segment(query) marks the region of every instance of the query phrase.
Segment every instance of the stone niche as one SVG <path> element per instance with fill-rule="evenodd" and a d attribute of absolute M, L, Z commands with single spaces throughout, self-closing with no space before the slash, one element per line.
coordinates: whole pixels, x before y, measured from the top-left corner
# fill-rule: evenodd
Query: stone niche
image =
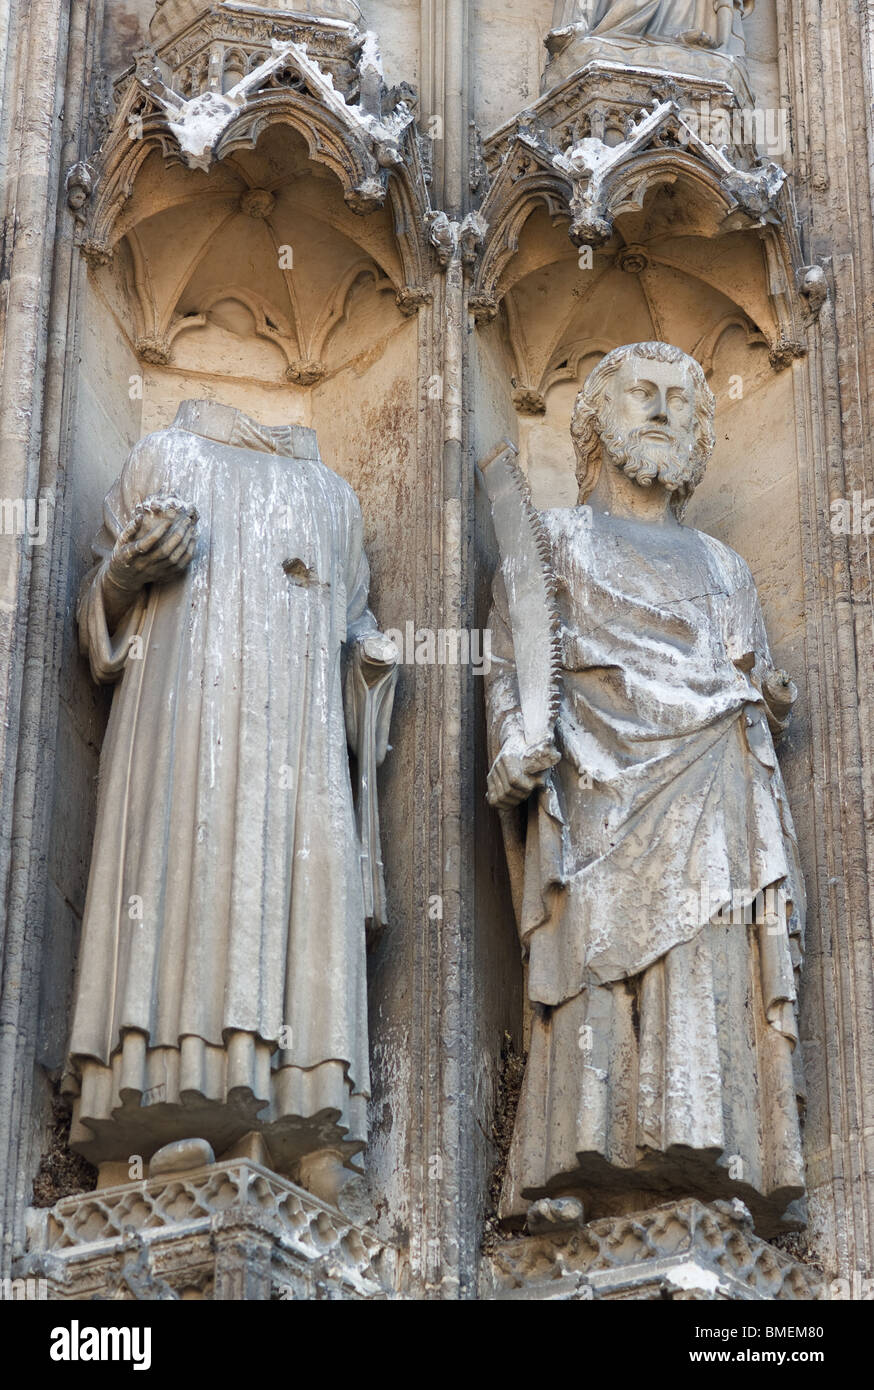
<path fill-rule="evenodd" d="M 482 459 L 502 437 L 515 442 L 535 508 L 569 508 L 578 498 L 568 426 L 575 397 L 595 364 L 619 344 L 655 339 L 679 345 L 700 363 L 716 399 L 717 448 L 686 516 L 687 523 L 723 540 L 747 560 L 759 589 L 776 664 L 791 670 L 801 689 L 799 711 L 779 753 L 806 864 L 814 862 L 810 709 L 815 694 L 806 684 L 805 596 L 802 570 L 805 458 L 806 333 L 820 306 L 808 297 L 789 179 L 793 159 L 785 139 L 752 118 L 750 86 L 704 63 L 667 73 L 669 53 L 629 70 L 611 52 L 582 53 L 574 70 L 548 66 L 541 94 L 482 140 L 484 245 L 472 278 L 470 305 L 477 326 L 471 356 L 473 454 Z M 480 1287 L 484 1297 L 682 1297 L 667 1268 L 652 1276 L 661 1254 L 694 1261 L 695 1221 L 672 1207 L 625 1223 L 597 1204 L 586 1211 L 588 1235 L 531 1234 L 492 1244 Z M 485 730 L 479 725 L 477 915 L 483 969 L 496 969 L 514 947 L 509 885 L 500 867 L 501 837 L 495 818 L 484 806 Z M 504 1144 L 530 1021 L 520 965 L 501 1001 L 485 1008 L 479 1034 L 491 1075 L 498 1075 Z M 790 1262 L 769 1269 L 776 1293 L 750 1272 L 771 1251 L 748 1228 L 741 1297 L 824 1297 Z M 498 560 L 486 499 L 477 493 L 477 622 L 487 622 L 490 577 Z M 756 28 L 756 82 L 766 101 L 777 88 L 772 12 Z M 484 67 L 479 101 L 486 110 L 498 109 L 505 95 Z M 810 993 L 802 997 L 802 1040 L 817 1037 Z M 690 1242 L 662 1244 L 664 1231 L 679 1220 Z M 724 1297 L 732 1278 L 710 1280 L 714 1297 Z M 725 134 L 723 143 L 705 134 L 718 126 Z M 499 1056 L 496 1024 L 506 1030 Z M 810 1045 L 813 1078 L 819 1070 Z"/>
<path fill-rule="evenodd" d="M 335 0 L 296 15 L 278 7 L 214 6 L 168 0 L 154 13 L 151 48 L 116 82 L 114 116 L 95 163 L 99 188 L 80 238 L 87 263 L 79 312 L 80 360 L 69 466 L 72 548 L 51 859 L 50 934 L 43 969 L 47 1020 L 40 1061 L 56 1072 L 65 1047 L 66 1007 L 86 887 L 94 817 L 98 759 L 110 694 L 93 686 L 75 643 L 75 598 L 106 493 L 134 442 L 171 422 L 180 401 L 193 396 L 227 402 L 264 424 L 301 424 L 316 430 L 323 461 L 352 484 L 362 504 L 374 604 L 386 629 L 416 618 L 423 552 L 419 531 L 420 387 L 429 334 L 419 316 L 430 307 L 430 250 L 424 241 L 427 194 L 411 119 L 363 62 L 357 4 Z M 401 670 L 389 761 L 381 778 L 390 924 L 371 956 L 373 1105 L 367 1182 L 350 1199 L 381 1240 L 398 1240 L 410 1199 L 406 1150 L 413 1080 L 399 1039 L 410 1029 L 414 887 L 408 831 L 414 820 L 416 671 Z M 256 79 L 216 147 L 209 141 L 189 161 L 166 123 L 200 96 L 221 93 L 255 71 Z M 278 64 L 257 82 L 257 68 L 274 55 L 276 43 L 306 45 L 304 67 Z"/>
<path fill-rule="evenodd" d="M 438 4 L 325 0 L 314 7 L 139 0 L 108 11 L 103 47 L 116 82 L 90 160 L 95 189 L 76 226 L 81 259 L 66 507 L 70 538 L 37 1063 L 51 1076 L 61 1069 L 94 822 L 98 760 L 110 704 L 75 647 L 75 598 L 105 494 L 135 442 L 172 421 L 180 400 L 205 397 L 237 407 L 263 424 L 313 427 L 325 463 L 350 482 L 362 503 L 374 606 L 383 628 L 485 626 L 497 552 L 487 505 L 472 468 L 504 436 L 515 442 L 535 507 L 570 507 L 577 499 L 568 423 L 576 392 L 603 354 L 623 343 L 661 338 L 697 358 L 717 399 L 717 450 L 687 517 L 746 558 L 760 592 L 775 658 L 802 687 L 798 710 L 780 753 L 805 866 L 814 864 L 811 691 L 807 676 L 802 555 L 809 382 L 803 355 L 823 299 L 799 246 L 791 150 L 762 142 L 749 122 L 750 78 L 761 100 L 778 106 L 775 8 L 759 0 L 741 78 L 702 62 L 686 73 L 628 65 L 603 50 L 564 70 L 545 46 L 553 0 L 476 7 L 467 75 L 469 152 L 451 151 L 467 186 L 447 219 L 428 123 L 439 104 Z M 366 1173 L 340 1213 L 249 1157 L 69 1195 L 30 1218 L 28 1268 L 49 1280 L 51 1296 L 142 1298 L 821 1298 L 822 1282 L 756 1234 L 739 1203 L 663 1202 L 631 1215 L 595 1210 L 571 1233 L 498 1231 L 493 1210 L 530 1023 L 500 826 L 485 802 L 486 753 L 481 682 L 404 663 L 380 794 L 390 926 L 369 959 L 372 1099 Z M 814 990 L 803 994 L 802 1039 L 823 1036 Z M 827 1133 L 824 1089 L 811 1044 L 818 1134 Z M 432 108 L 418 111 L 409 80 L 431 94 Z M 826 1230 L 812 1182 L 812 1229 Z M 379 30 L 384 76 L 364 23 Z M 456 446 L 461 461 L 454 482 L 446 463 Z"/>

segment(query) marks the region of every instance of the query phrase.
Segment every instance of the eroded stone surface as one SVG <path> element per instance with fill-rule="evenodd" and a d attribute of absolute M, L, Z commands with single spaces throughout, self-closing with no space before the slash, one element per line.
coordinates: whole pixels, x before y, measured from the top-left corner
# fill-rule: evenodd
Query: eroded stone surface
<path fill-rule="evenodd" d="M 65 1199 L 31 1225 L 30 1252 L 23 1267 L 47 1279 L 49 1298 L 81 1299 L 95 1296 L 146 1299 L 296 1299 L 325 1298 L 384 1299 L 398 1294 L 403 1269 L 396 1253 L 318 1199 L 259 1164 L 241 1159 Z"/>
<path fill-rule="evenodd" d="M 70 1044 L 69 1093 L 76 1098 L 72 1145 L 100 1163 L 154 1154 L 161 1168 L 193 1165 L 198 1144 L 221 1153 L 252 1130 L 261 1132 L 277 1169 L 287 1173 L 315 1150 L 332 1149 L 348 1164 L 365 1147 L 369 1082 L 365 931 L 378 935 L 387 919 L 375 775 L 386 754 L 398 652 L 380 635 L 368 604 L 369 579 L 360 506 L 351 488 L 321 462 L 314 432 L 295 427 L 264 427 L 230 406 L 187 400 L 170 429 L 152 433 L 133 451 L 104 508 L 105 527 L 95 543 L 95 566 L 84 581 L 78 612 L 82 644 L 96 681 L 118 685 L 101 767 L 101 791 Z M 346 745 L 355 756 L 360 784 L 354 796 Z"/>
<path fill-rule="evenodd" d="M 2 10 L 6 256 L 3 273 L 2 499 L 44 508 L 46 544 L 0 535 L 0 896 L 4 958 L 0 1066 L 1 1265 L 17 1253 L 64 1053 L 108 703 L 77 654 L 71 613 L 101 501 L 129 451 L 146 432 L 170 425 L 181 398 L 210 394 L 265 422 L 316 427 L 325 457 L 360 493 L 381 619 L 399 629 L 485 627 L 494 549 L 466 467 L 509 435 L 538 508 L 573 507 L 577 489 L 567 419 L 587 372 L 617 344 L 654 337 L 678 343 L 700 362 L 719 401 L 722 426 L 713 462 L 688 518 L 750 560 L 778 666 L 792 671 L 802 694 L 781 755 L 810 892 L 810 942 L 801 1003 L 808 1086 L 805 1149 L 813 1247 L 854 1289 L 872 1265 L 865 1080 L 871 1073 L 871 781 L 874 684 L 866 536 L 829 531 L 832 500 L 858 514 L 873 492 L 866 325 L 874 268 L 870 200 L 874 68 L 866 7 L 835 0 L 761 1 L 741 20 L 754 107 L 735 59 L 653 34 L 635 37 L 642 68 L 618 45 L 541 93 L 548 32 L 618 11 L 617 4 L 513 0 L 470 6 L 467 32 L 446 0 L 368 0 L 363 27 L 353 0 L 325 0 L 290 18 L 280 6 L 110 0 L 92 14 L 58 0 L 11 0 Z M 521 1053 L 526 1030 L 498 821 L 483 806 L 482 763 L 469 763 L 481 690 L 463 669 L 417 669 L 403 670 L 388 783 L 386 854 L 393 920 L 372 961 L 380 996 L 372 1024 L 371 1164 L 380 1230 L 409 1248 L 419 1291 L 455 1298 L 475 1269 L 479 1212 L 495 1158 L 491 1137 L 504 1037 Z M 184 167 L 154 77 L 186 101 L 208 89 L 223 96 L 271 55 L 271 39 L 306 46 L 312 63 L 265 74 L 207 173 Z M 589 138 L 616 149 L 654 104 L 670 102 L 753 184 L 727 176 L 687 141 L 673 113 L 615 167 L 605 203 L 613 234 L 580 259 L 584 185 L 552 162 Z M 417 124 L 379 147 L 352 112 L 380 118 L 414 102 Z M 91 1181 L 53 1148 L 39 1191 Z M 789 176 L 777 191 L 765 169 L 773 161 Z M 279 266 L 280 247 L 294 251 L 295 269 Z"/>
<path fill-rule="evenodd" d="M 797 1227 L 804 1188 L 797 1005 L 806 902 L 797 841 L 774 748 L 799 693 L 785 672 L 775 669 L 751 572 L 735 551 L 680 522 L 713 451 L 715 403 L 701 368 L 679 349 L 655 342 L 620 347 L 603 359 L 578 395 L 570 427 L 577 455 L 578 505 L 532 516 L 522 488 L 489 488 L 501 558 L 490 622 L 494 659 L 485 681 L 490 751 L 489 800 L 501 813 L 532 1011 L 529 1055 L 500 1206 L 505 1219 L 520 1220 L 530 1201 L 579 1196 L 590 1215 L 629 1209 L 643 1192 L 745 1198 L 763 1235 Z M 544 532 L 542 546 L 532 549 L 528 533 L 536 523 Z M 553 655 L 555 595 L 559 656 Z M 484 466 L 487 484 L 502 460 Z"/>
<path fill-rule="evenodd" d="M 530 1235 L 497 1243 L 486 1260 L 480 1291 L 483 1298 L 573 1301 L 595 1299 L 794 1300 L 825 1300 L 827 1292 L 820 1272 L 796 1262 L 755 1236 L 748 1210 L 738 1201 L 705 1205 L 694 1199 L 589 1223 L 578 1231 Z"/>

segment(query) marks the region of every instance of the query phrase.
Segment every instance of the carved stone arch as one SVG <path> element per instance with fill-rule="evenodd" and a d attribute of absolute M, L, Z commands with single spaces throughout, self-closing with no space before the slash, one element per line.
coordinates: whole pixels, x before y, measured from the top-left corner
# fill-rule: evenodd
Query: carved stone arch
<path fill-rule="evenodd" d="M 541 380 L 540 388 L 544 397 L 551 387 L 565 381 L 579 380 L 580 364 L 586 358 L 594 355 L 605 356 L 621 344 L 614 340 L 593 337 L 577 340 L 569 344 L 564 344 L 557 348 L 549 365 Z"/>
<path fill-rule="evenodd" d="M 404 313 L 412 311 L 431 297 L 425 286 L 435 266 L 434 253 L 423 231 L 430 206 L 417 140 L 412 130 L 405 135 L 403 161 L 384 170 L 364 142 L 351 140 L 341 124 L 321 107 L 316 120 L 311 99 L 306 94 L 284 91 L 262 95 L 257 104 L 233 120 L 215 147 L 216 161 L 222 162 L 237 149 L 255 148 L 265 129 L 282 122 L 296 129 L 305 139 L 310 158 L 330 169 L 339 179 L 345 204 L 357 215 L 363 216 L 382 207 L 387 198 L 392 211 L 394 232 L 403 269 L 403 284 L 397 287 L 398 303 Z"/>
<path fill-rule="evenodd" d="M 388 180 L 388 191 L 393 220 L 393 228 L 404 271 L 404 285 L 399 289 L 397 299 L 401 311 L 406 314 L 414 313 L 422 304 L 430 302 L 434 294 L 426 287 L 436 269 L 437 262 L 433 247 L 424 234 L 427 216 L 431 209 L 417 143 L 414 143 L 410 164 L 391 171 Z"/>
<path fill-rule="evenodd" d="M 275 307 L 249 287 L 231 284 L 213 289 L 205 295 L 203 301 L 203 313 L 196 315 L 174 316 L 166 331 L 169 345 L 182 331 L 206 326 L 210 310 L 217 304 L 226 300 L 235 301 L 243 306 L 252 314 L 255 335 L 271 342 L 281 351 L 285 358 L 287 368 L 300 358 L 302 351 L 299 326 L 295 314 L 285 323 L 275 323 L 274 320 L 285 317 Z"/>
<path fill-rule="evenodd" d="M 117 224 L 133 192 L 137 176 L 151 153 L 157 150 L 165 161 L 178 159 L 178 150 L 174 150 L 163 114 L 152 111 L 142 122 L 142 134 L 133 139 L 129 138 L 125 125 L 120 128 L 118 120 L 106 146 L 95 158 L 99 181 L 86 239 L 81 249 L 91 264 L 103 264 L 111 260 L 116 243 L 125 232 L 117 230 Z"/>
<path fill-rule="evenodd" d="M 223 85 L 225 89 L 235 84 L 228 79 L 231 74 L 236 74 L 237 82 L 251 70 L 246 54 L 242 48 L 237 46 L 231 46 L 224 51 L 222 58 Z"/>
<path fill-rule="evenodd" d="M 496 316 L 501 296 L 500 285 L 504 270 L 518 250 L 520 235 L 529 218 L 538 207 L 545 207 L 553 221 L 569 219 L 570 183 L 554 171 L 540 169 L 534 173 L 521 177 L 510 189 L 495 182 L 480 211 L 488 227 L 481 255 L 471 287 L 471 307 L 478 322 L 489 322 Z"/>
<path fill-rule="evenodd" d="M 206 158 L 192 161 L 197 168 L 221 166 L 235 150 L 254 149 L 265 130 L 279 124 L 289 125 L 303 137 L 311 160 L 329 169 L 339 182 L 347 206 L 360 217 L 381 208 L 389 197 L 398 249 L 403 268 L 403 284 L 398 287 L 398 303 L 404 312 L 412 312 L 431 297 L 425 287 L 434 267 L 434 253 L 425 236 L 425 221 L 430 205 L 417 138 L 411 127 L 402 132 L 395 161 L 391 151 L 382 150 L 365 130 L 350 129 L 350 124 L 306 92 L 272 88 L 258 93 L 227 121 Z M 193 167 L 179 147 L 168 118 L 138 81 L 131 82 L 107 143 L 95 161 L 101 176 L 84 251 L 95 265 L 108 261 L 124 229 L 120 224 L 138 174 L 150 154 L 157 149 L 166 163 Z M 150 104 L 145 115 L 138 117 L 137 138 L 131 141 L 128 116 L 140 99 Z"/>
<path fill-rule="evenodd" d="M 355 287 L 364 278 L 370 278 L 375 286 L 390 289 L 394 288 L 388 277 L 381 275 L 378 268 L 370 258 L 363 258 L 347 268 L 315 323 L 309 336 L 308 355 L 312 360 L 322 360 L 327 343 L 335 330 L 347 317 L 350 298 Z"/>
<path fill-rule="evenodd" d="M 732 169 L 723 155 L 705 146 L 695 149 L 673 144 L 657 144 L 620 161 L 600 179 L 575 184 L 570 206 L 572 216 L 570 234 L 576 244 L 596 244 L 612 234 L 616 218 L 631 212 L 643 212 L 647 195 L 662 185 L 691 189 L 712 212 L 713 224 L 706 234 L 713 237 L 754 230 L 762 240 L 764 257 L 763 276 L 768 287 L 776 328 L 768 335 L 774 367 L 781 367 L 804 351 L 802 318 L 795 286 L 802 263 L 791 196 L 776 165 L 750 172 Z"/>
<path fill-rule="evenodd" d="M 162 338 L 168 333 L 176 315 L 176 307 L 180 297 L 196 270 L 208 253 L 210 243 L 234 215 L 232 211 L 222 219 L 214 229 L 210 229 L 199 244 L 192 249 L 183 264 L 176 280 L 175 287 L 166 295 L 163 310 L 154 303 L 154 321 L 156 334 Z M 136 234 L 136 229 L 132 229 L 128 234 L 128 242 L 139 251 L 139 239 Z"/>
<path fill-rule="evenodd" d="M 760 237 L 763 247 L 762 278 L 768 289 L 774 324 L 757 323 L 767 338 L 774 367 L 782 367 L 804 351 L 802 313 L 795 287 L 802 263 L 790 193 L 779 180 L 768 186 L 767 173 L 732 172 L 726 160 L 713 151 L 703 153 L 671 143 L 654 145 L 618 161 L 600 177 L 574 179 L 547 165 L 542 151 L 525 150 L 525 157 L 535 159 L 536 167 L 513 178 L 513 154 L 509 153 L 483 204 L 482 213 L 489 227 L 472 287 L 471 306 L 478 323 L 493 319 L 508 287 L 505 270 L 519 249 L 521 231 L 538 205 L 546 206 L 554 222 L 567 219 L 571 241 L 595 251 L 613 237 L 616 219 L 627 213 L 643 213 L 648 195 L 665 185 L 688 190 L 709 213 L 709 226 L 700 234 L 709 239 L 751 230 Z"/>
<path fill-rule="evenodd" d="M 722 338 L 731 328 L 738 328 L 745 333 L 747 344 L 769 346 L 765 336 L 746 314 L 740 312 L 725 316 L 703 335 L 690 354 L 698 360 L 708 378 L 712 375 L 714 368 L 714 360 Z"/>
<path fill-rule="evenodd" d="M 213 147 L 213 160 L 220 163 L 232 152 L 245 148 L 254 149 L 265 130 L 278 123 L 290 125 L 302 135 L 307 144 L 310 159 L 327 167 L 337 178 L 343 190 L 344 199 L 352 210 L 363 215 L 382 206 L 388 191 L 377 159 L 365 140 L 354 138 L 333 113 L 316 104 L 307 94 L 284 89 L 259 93 L 256 100 L 245 106 L 230 120 Z"/>

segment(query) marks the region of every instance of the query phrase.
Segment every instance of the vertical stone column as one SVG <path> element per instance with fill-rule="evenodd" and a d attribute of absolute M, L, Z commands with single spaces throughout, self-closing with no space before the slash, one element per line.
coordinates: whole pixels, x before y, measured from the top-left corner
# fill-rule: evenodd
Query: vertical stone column
<path fill-rule="evenodd" d="M 864 535 L 832 535 L 829 506 L 835 499 L 874 498 L 873 403 L 874 394 L 874 243 L 871 214 L 873 8 L 869 0 L 856 4 L 826 0 L 777 0 L 784 98 L 792 114 L 796 189 L 807 261 L 824 265 L 832 293 L 811 336 L 809 356 L 795 367 L 797 413 L 807 471 L 801 481 L 805 542 L 802 557 L 806 598 L 815 843 L 805 847 L 811 911 L 803 1027 L 810 1099 L 806 1136 L 812 1239 L 827 1268 L 843 1275 L 874 1270 L 874 953 L 872 946 L 874 874 L 874 666 L 870 540 Z"/>
<path fill-rule="evenodd" d="M 426 914 L 423 961 L 427 1015 L 423 1022 L 426 1089 L 421 1136 L 422 1205 L 421 1230 L 412 1234 L 426 1296 L 453 1298 L 474 1294 L 477 1230 L 472 1152 L 472 1037 L 471 938 L 473 918 L 472 767 L 473 694 L 470 667 L 459 664 L 426 668 L 434 772 L 429 800 L 428 852 L 433 895 L 439 896 L 439 915 Z M 432 377 L 425 376 L 420 386 L 424 396 L 428 379 L 441 383 L 434 409 L 434 458 L 440 459 L 430 490 L 434 626 L 458 631 L 470 626 L 470 530 L 472 474 L 467 456 L 464 407 L 465 330 L 464 275 L 457 245 L 442 278 L 435 283 L 435 304 L 421 320 L 433 330 Z M 468 0 L 422 0 L 420 24 L 422 56 L 422 124 L 435 135 L 431 203 L 456 223 L 467 211 L 467 58 L 470 17 Z"/>
<path fill-rule="evenodd" d="M 4 193 L 3 378 L 0 387 L 0 498 L 44 506 L 48 526 L 45 544 L 30 546 L 24 536 L 0 534 L 0 821 L 4 829 L 0 850 L 0 1168 L 4 1176 L 0 1197 L 1 1263 L 4 1274 L 21 1231 L 35 1140 L 34 1083 L 48 806 L 57 710 L 56 664 L 66 551 L 62 463 L 71 374 L 64 374 L 66 356 L 75 352 L 75 337 L 70 337 L 79 267 L 73 259 L 72 222 L 62 203 L 63 171 L 87 142 L 80 131 L 90 76 L 91 51 L 101 5 L 90 0 L 14 0 L 3 10 L 8 39 L 0 146 L 0 173 Z"/>

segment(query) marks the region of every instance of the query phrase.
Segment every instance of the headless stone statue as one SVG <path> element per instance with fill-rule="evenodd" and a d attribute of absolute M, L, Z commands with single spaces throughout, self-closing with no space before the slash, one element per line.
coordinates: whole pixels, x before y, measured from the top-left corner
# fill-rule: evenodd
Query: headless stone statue
<path fill-rule="evenodd" d="M 805 901 L 792 822 L 774 749 L 797 693 L 785 673 L 773 669 L 755 585 L 745 561 L 718 540 L 682 525 L 679 518 L 713 448 L 713 399 L 699 366 L 677 349 L 656 343 L 617 349 L 595 369 L 577 400 L 573 420 L 581 506 L 542 513 L 560 623 L 561 696 L 552 749 L 527 748 L 516 663 L 531 669 L 543 631 L 515 631 L 503 573 L 516 574 L 510 556 L 496 578 L 487 707 L 490 748 L 489 800 L 501 811 L 527 974 L 532 1019 L 530 1049 L 502 1196 L 502 1215 L 518 1221 L 532 1200 L 579 1197 L 589 1217 L 629 1212 L 671 1197 L 742 1198 L 765 1235 L 796 1222 L 789 1208 L 805 1191 L 800 1139 L 796 973 L 800 963 Z"/>
<path fill-rule="evenodd" d="M 359 504 L 351 488 L 321 462 L 313 430 L 263 428 L 231 407 L 187 400 L 171 426 L 137 444 L 104 505 L 104 524 L 78 606 L 81 641 L 97 682 L 118 682 L 101 760 L 99 809 L 80 951 L 67 1087 L 75 1097 L 72 1144 L 97 1164 L 148 1158 L 161 1145 L 198 1136 L 220 1156 L 253 1133 L 273 1167 L 303 1181 L 318 1157 L 349 1167 L 364 1148 L 369 1087 L 364 926 L 379 927 L 385 915 L 374 772 L 386 751 L 397 655 L 367 608 L 369 577 Z M 357 807 L 353 803 L 347 741 L 365 772 Z"/>

